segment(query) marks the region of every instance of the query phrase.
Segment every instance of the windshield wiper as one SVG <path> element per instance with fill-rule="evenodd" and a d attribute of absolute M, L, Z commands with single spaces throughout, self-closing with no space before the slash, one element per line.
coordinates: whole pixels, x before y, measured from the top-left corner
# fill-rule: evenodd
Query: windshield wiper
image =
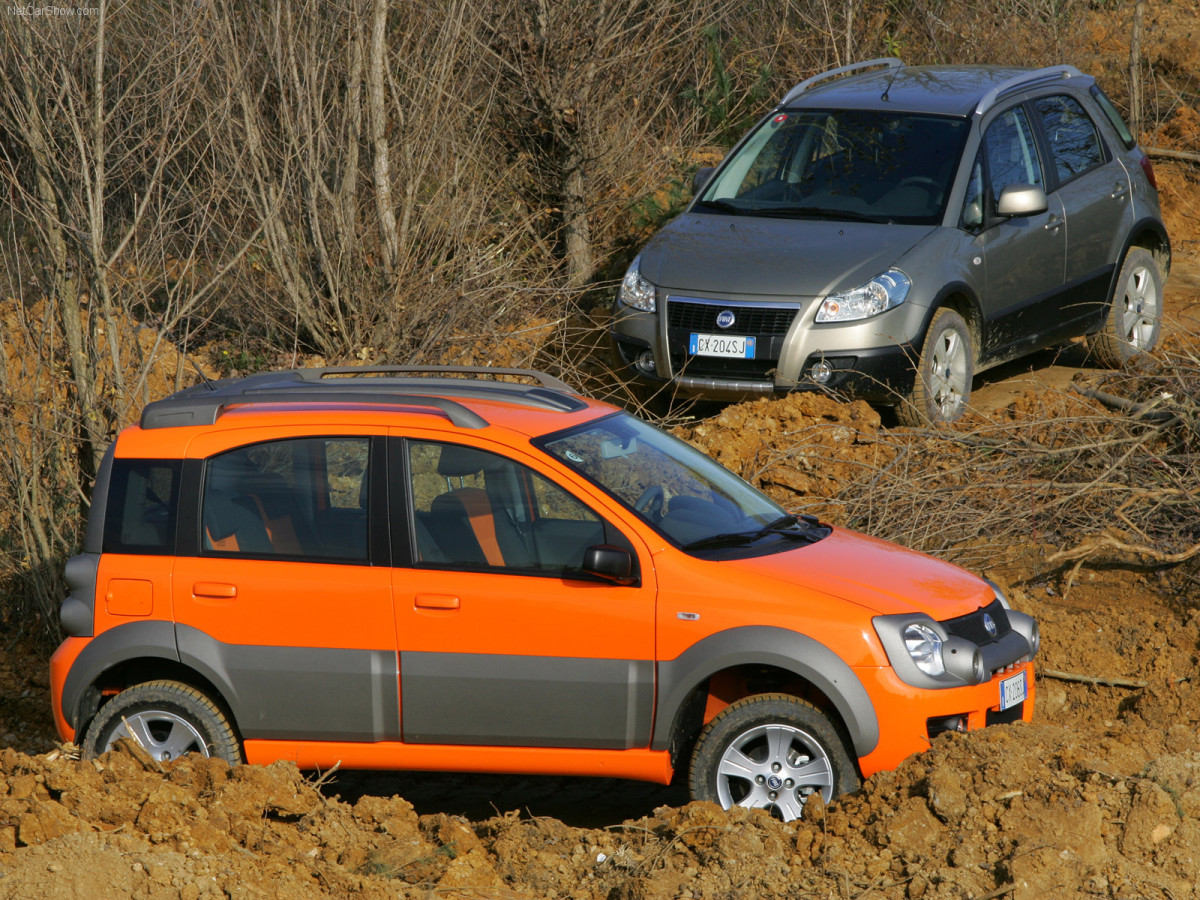
<path fill-rule="evenodd" d="M 745 215 L 748 211 L 728 200 L 721 199 L 700 201 L 697 205 L 736 215 Z"/>
<path fill-rule="evenodd" d="M 755 210 L 757 215 L 772 217 L 805 217 L 841 219 L 876 223 L 880 221 L 879 217 L 844 209 L 812 206 L 793 206 L 789 207 L 766 208 Z"/>
<path fill-rule="evenodd" d="M 796 516 L 788 514 L 777 519 L 760 529 L 754 531 L 721 533 L 697 540 L 684 545 L 682 549 L 686 551 L 727 546 L 741 546 L 750 544 L 769 535 L 778 535 L 811 542 L 817 541 L 820 537 L 811 530 L 797 527 L 801 522 Z M 806 524 L 815 524 L 806 520 Z"/>

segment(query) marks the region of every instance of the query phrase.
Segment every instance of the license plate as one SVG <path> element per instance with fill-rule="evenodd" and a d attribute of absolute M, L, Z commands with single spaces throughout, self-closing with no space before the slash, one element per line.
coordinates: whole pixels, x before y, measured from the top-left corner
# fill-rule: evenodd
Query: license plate
<path fill-rule="evenodd" d="M 1019 674 L 1000 681 L 1000 710 L 1004 711 L 1017 705 L 1024 701 L 1027 695 L 1026 671 Z"/>
<path fill-rule="evenodd" d="M 721 335 L 698 333 L 691 333 L 689 341 L 689 353 L 693 355 L 751 359 L 755 358 L 755 338 L 750 336 Z"/>

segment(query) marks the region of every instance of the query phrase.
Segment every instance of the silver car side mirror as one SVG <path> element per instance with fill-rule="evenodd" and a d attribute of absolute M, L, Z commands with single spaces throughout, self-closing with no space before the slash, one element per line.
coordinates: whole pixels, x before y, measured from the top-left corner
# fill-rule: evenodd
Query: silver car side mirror
<path fill-rule="evenodd" d="M 1048 199 L 1043 189 L 1039 186 L 1027 184 L 1010 184 L 1003 189 L 998 199 L 996 211 L 998 215 L 1006 217 L 1019 217 L 1028 216 L 1044 212 L 1048 209 Z"/>

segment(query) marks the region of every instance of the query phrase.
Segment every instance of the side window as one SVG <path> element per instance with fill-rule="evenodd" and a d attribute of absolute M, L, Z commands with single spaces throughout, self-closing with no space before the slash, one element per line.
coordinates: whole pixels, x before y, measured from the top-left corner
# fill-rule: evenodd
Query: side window
<path fill-rule="evenodd" d="M 370 439 L 365 437 L 322 437 L 266 442 L 235 449 L 207 460 L 202 503 L 202 545 L 205 553 L 358 561 L 367 560 L 367 507 L 370 494 L 368 464 Z"/>
<path fill-rule="evenodd" d="M 603 520 L 574 496 L 522 464 L 492 453 L 459 445 L 428 442 L 409 442 L 409 459 L 414 526 L 416 534 L 417 565 L 499 568 L 558 575 L 581 568 L 586 548 L 605 543 L 608 530 Z"/>
<path fill-rule="evenodd" d="M 983 139 L 983 153 L 986 159 L 986 183 L 990 193 L 990 203 L 994 205 L 1004 188 L 1012 184 L 1043 185 L 1040 163 L 1029 122 L 1023 107 L 1018 106 L 1004 112 L 988 127 Z"/>
<path fill-rule="evenodd" d="M 113 463 L 104 531 L 103 550 L 107 553 L 152 554 L 173 554 L 175 550 L 175 533 L 181 465 L 178 460 L 116 459 Z"/>
<path fill-rule="evenodd" d="M 1060 182 L 1065 182 L 1104 163 L 1104 151 L 1095 125 L 1078 101 L 1068 96 L 1051 96 L 1035 101 L 1034 106 L 1041 120 Z"/>

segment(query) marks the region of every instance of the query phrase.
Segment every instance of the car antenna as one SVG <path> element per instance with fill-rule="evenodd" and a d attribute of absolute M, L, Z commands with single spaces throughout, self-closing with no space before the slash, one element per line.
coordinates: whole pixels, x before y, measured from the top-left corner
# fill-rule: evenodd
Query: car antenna
<path fill-rule="evenodd" d="M 182 344 L 166 326 L 160 318 L 151 322 L 143 323 L 140 328 L 151 328 L 157 326 L 157 331 L 172 343 L 177 352 L 193 367 L 209 391 L 217 391 L 216 386 L 184 348 Z"/>
<path fill-rule="evenodd" d="M 892 86 L 903 65 L 903 64 L 894 68 L 893 68 L 887 84 L 880 98 L 880 100 L 885 102 L 890 100 L 889 93 Z"/>

